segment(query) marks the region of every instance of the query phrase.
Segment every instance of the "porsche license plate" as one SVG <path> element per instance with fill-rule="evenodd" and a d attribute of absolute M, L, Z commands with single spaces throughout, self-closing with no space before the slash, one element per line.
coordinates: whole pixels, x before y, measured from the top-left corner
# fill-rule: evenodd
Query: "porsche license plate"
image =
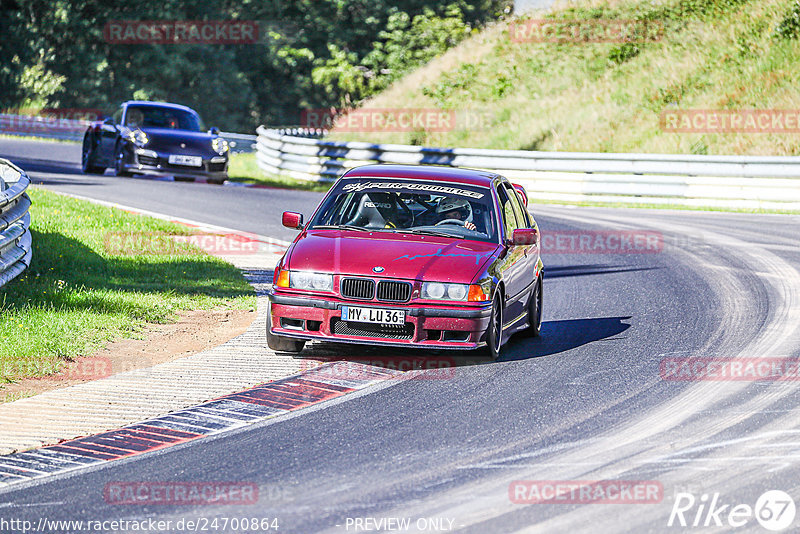
<path fill-rule="evenodd" d="M 342 320 L 352 322 L 398 325 L 404 325 L 405 321 L 405 312 L 401 310 L 342 306 Z"/>
<path fill-rule="evenodd" d="M 169 156 L 168 160 L 170 164 L 198 167 L 202 167 L 202 157 L 198 156 L 180 155 L 173 155 L 175 154 Z"/>

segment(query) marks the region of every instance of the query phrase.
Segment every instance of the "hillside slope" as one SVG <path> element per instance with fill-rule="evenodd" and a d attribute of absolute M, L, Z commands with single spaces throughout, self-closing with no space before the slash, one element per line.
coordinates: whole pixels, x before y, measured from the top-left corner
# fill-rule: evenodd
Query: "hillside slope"
<path fill-rule="evenodd" d="M 800 110 L 800 43 L 797 36 L 800 23 L 800 2 L 793 0 L 669 0 L 656 4 L 650 1 L 630 0 L 559 10 L 531 17 L 582 21 L 594 29 L 610 20 L 634 20 L 661 28 L 656 37 L 638 42 L 519 42 L 511 36 L 509 23 L 495 24 L 401 80 L 361 107 L 369 109 L 406 108 L 434 108 L 454 111 L 457 117 L 481 117 L 481 126 L 466 127 L 459 119 L 450 131 L 376 132 L 334 132 L 332 138 L 423 145 L 539 150 L 572 151 L 790 155 L 800 154 L 800 134 L 787 132 L 729 133 L 678 133 L 666 131 L 659 118 L 665 110 Z M 523 18 L 511 23 L 528 24 Z"/>

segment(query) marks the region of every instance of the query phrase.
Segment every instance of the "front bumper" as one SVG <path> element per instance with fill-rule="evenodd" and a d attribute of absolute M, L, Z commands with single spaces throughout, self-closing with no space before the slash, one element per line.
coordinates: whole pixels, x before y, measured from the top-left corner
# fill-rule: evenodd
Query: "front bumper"
<path fill-rule="evenodd" d="M 145 156 L 137 149 L 128 152 L 122 167 L 127 172 L 152 175 L 167 175 L 190 178 L 197 177 L 203 177 L 213 180 L 227 180 L 227 174 L 229 158 L 225 157 L 224 161 L 213 162 L 211 157 L 202 156 L 203 160 L 202 166 L 198 167 L 170 164 L 168 160 L 170 154 L 153 151 L 157 153 L 157 157 Z"/>
<path fill-rule="evenodd" d="M 421 307 L 410 304 L 405 305 L 377 302 L 347 301 L 333 297 L 327 298 L 301 296 L 276 293 L 274 289 L 269 293 L 272 334 L 300 339 L 347 343 L 418 348 L 473 350 L 485 345 L 484 336 L 491 317 L 491 305 L 471 306 L 442 305 Z M 354 323 L 341 320 L 343 305 L 350 306 L 403 310 L 407 320 L 404 327 L 386 327 L 365 323 Z"/>

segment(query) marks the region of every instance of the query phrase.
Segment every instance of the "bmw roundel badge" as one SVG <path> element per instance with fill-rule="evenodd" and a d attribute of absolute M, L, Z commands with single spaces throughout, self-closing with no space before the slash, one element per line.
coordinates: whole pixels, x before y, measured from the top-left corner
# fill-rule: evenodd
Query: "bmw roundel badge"
<path fill-rule="evenodd" d="M 385 271 L 385 268 L 381 266 L 376 266 L 372 269 L 374 273 L 381 273 Z"/>

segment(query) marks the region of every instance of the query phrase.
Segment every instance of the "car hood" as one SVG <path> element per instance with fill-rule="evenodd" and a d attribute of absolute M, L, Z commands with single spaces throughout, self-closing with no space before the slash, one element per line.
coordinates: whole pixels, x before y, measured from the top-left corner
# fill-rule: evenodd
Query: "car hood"
<path fill-rule="evenodd" d="M 216 154 L 213 150 L 211 144 L 212 139 L 219 136 L 204 132 L 193 132 L 189 131 L 158 128 L 141 128 L 148 138 L 148 143 L 145 148 L 168 151 L 188 155 L 199 155 Z"/>
<path fill-rule="evenodd" d="M 502 249 L 498 244 L 439 237 L 375 232 L 369 234 L 357 231 L 321 230 L 312 230 L 305 233 L 292 245 L 288 261 L 288 269 L 375 277 L 426 280 L 463 283 L 471 282 L 490 258 Z M 376 267 L 385 269 L 377 274 L 372 269 Z"/>

